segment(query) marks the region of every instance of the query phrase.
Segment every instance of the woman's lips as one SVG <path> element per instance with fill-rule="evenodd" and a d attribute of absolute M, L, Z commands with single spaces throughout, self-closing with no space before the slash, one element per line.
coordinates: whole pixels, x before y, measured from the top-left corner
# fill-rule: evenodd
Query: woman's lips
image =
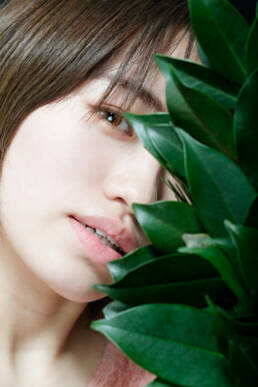
<path fill-rule="evenodd" d="M 87 256 L 93 261 L 102 265 L 105 265 L 109 262 L 120 258 L 123 256 L 110 247 L 103 244 L 99 238 L 94 234 L 86 229 L 80 222 L 85 224 L 90 227 L 101 230 L 112 237 L 125 253 L 128 253 L 136 248 L 136 243 L 133 234 L 119 222 L 109 218 L 90 216 L 81 216 L 73 215 L 69 217 L 71 225 L 75 231 L 79 240 L 81 243 Z"/>

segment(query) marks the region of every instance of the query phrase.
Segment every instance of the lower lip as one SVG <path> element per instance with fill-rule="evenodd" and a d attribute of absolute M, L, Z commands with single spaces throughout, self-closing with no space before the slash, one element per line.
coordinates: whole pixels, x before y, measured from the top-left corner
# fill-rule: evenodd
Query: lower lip
<path fill-rule="evenodd" d="M 104 266 L 109 262 L 123 257 L 117 252 L 110 247 L 103 244 L 97 236 L 91 232 L 86 229 L 80 222 L 73 218 L 69 217 L 70 222 L 86 254 L 92 261 Z"/>

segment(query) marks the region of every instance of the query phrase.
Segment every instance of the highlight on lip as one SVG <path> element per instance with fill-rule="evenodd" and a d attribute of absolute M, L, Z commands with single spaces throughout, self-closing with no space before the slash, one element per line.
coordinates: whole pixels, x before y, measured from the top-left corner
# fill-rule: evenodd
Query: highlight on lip
<path fill-rule="evenodd" d="M 97 216 L 89 215 L 90 216 L 76 215 L 72 214 L 70 216 L 79 222 L 83 223 L 92 228 L 101 230 L 107 234 L 107 235 L 111 236 L 124 253 L 132 252 L 137 246 L 136 240 L 134 234 L 119 221 L 111 218 L 101 216 Z"/>
<path fill-rule="evenodd" d="M 109 245 L 109 246 L 114 248 L 115 250 L 119 252 L 123 255 L 126 254 L 121 247 L 117 241 L 109 234 L 104 230 L 100 228 L 91 226 L 85 223 L 73 216 L 70 216 L 79 222 L 80 223 L 89 231 L 98 236 L 98 237 L 102 242 L 105 245 Z"/>
<path fill-rule="evenodd" d="M 86 229 L 79 221 L 72 217 L 69 217 L 70 222 L 82 246 L 87 257 L 94 262 L 105 266 L 109 262 L 118 259 L 123 256 L 112 248 L 103 244 L 96 234 L 94 234 Z"/>
<path fill-rule="evenodd" d="M 111 236 L 107 234 L 103 231 L 98 229 L 99 228 L 93 228 L 81 222 L 80 222 L 86 229 L 96 235 L 100 239 L 103 244 L 109 246 L 120 253 L 120 254 L 124 255 L 125 253 L 117 243 Z"/>

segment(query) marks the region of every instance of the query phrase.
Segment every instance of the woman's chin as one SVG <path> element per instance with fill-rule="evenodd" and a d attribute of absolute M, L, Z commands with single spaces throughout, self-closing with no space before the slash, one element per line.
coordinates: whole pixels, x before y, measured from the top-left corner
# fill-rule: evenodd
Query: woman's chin
<path fill-rule="evenodd" d="M 86 303 L 96 301 L 101 299 L 107 296 L 106 294 L 92 288 L 95 284 L 111 284 L 113 281 L 108 272 L 103 275 L 98 275 L 98 273 L 88 273 L 84 277 L 81 275 L 79 276 L 75 273 L 66 277 L 53 279 L 49 281 L 45 279 L 48 285 L 55 293 L 68 300 L 80 303 Z"/>

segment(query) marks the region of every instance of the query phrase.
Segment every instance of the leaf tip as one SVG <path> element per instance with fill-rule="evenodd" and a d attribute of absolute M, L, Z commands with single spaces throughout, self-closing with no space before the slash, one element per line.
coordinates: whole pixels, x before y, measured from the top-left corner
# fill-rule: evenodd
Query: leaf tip
<path fill-rule="evenodd" d="M 226 219 L 225 218 L 224 223 L 225 228 L 231 230 L 232 229 L 234 225 L 230 220 Z"/>
<path fill-rule="evenodd" d="M 90 323 L 90 328 L 96 331 L 102 332 L 103 328 L 102 330 L 103 326 L 103 322 L 105 322 L 105 319 L 98 319 L 100 320 L 96 320 Z"/>
<path fill-rule="evenodd" d="M 95 284 L 94 286 L 93 284 L 91 288 L 98 291 L 102 292 L 106 293 L 105 292 L 109 287 L 108 285 L 100 284 Z"/>

